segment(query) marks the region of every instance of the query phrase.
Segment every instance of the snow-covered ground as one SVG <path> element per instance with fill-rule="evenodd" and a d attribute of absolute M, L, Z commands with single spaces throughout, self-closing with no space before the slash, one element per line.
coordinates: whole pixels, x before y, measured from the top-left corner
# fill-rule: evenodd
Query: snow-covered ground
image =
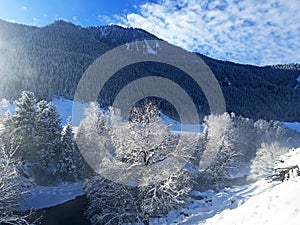
<path fill-rule="evenodd" d="M 169 127 L 170 131 L 174 134 L 177 134 L 183 131 L 186 132 L 193 132 L 191 133 L 197 132 L 202 133 L 204 129 L 203 125 L 199 125 L 189 124 L 183 125 L 179 122 L 162 113 L 161 112 L 161 117 L 165 123 L 169 125 Z"/>
<path fill-rule="evenodd" d="M 82 182 L 78 182 L 74 183 L 64 183 L 58 186 L 34 186 L 26 190 L 26 193 L 22 200 L 20 206 L 17 208 L 21 211 L 24 211 L 34 209 L 40 209 L 58 205 L 68 201 L 76 198 L 76 197 L 84 195 L 83 186 Z"/>
<path fill-rule="evenodd" d="M 73 102 L 74 101 L 63 98 L 58 98 L 54 97 L 52 101 L 55 105 L 60 116 L 62 120 L 62 123 L 64 126 L 67 122 L 68 118 L 72 116 L 72 110 Z"/>
<path fill-rule="evenodd" d="M 298 176 L 283 182 L 279 181 L 261 180 L 249 185 L 231 187 L 223 189 L 219 192 L 215 192 L 211 190 L 204 192 L 193 191 L 192 194 L 194 200 L 188 207 L 172 211 L 165 217 L 158 218 L 150 220 L 152 225 L 162 224 L 209 225 L 280 225 L 284 224 L 293 225 L 299 225 L 300 217 L 300 199 L 299 195 L 300 185 L 300 177 Z M 275 166 L 281 168 L 286 167 L 300 165 L 300 148 L 291 151 L 280 157 L 283 162 Z"/>
<path fill-rule="evenodd" d="M 234 209 L 226 209 L 219 214 L 207 220 L 202 224 L 212 225 L 227 225 L 240 224 L 238 225 L 247 224 L 251 225 L 253 224 L 258 225 L 262 224 L 273 225 L 280 225 L 284 224 L 295 225 L 299 225 L 300 219 L 300 200 L 299 196 L 300 184 L 300 177 L 278 184 L 265 183 L 265 189 L 261 192 L 254 191 L 253 195 L 243 204 Z"/>

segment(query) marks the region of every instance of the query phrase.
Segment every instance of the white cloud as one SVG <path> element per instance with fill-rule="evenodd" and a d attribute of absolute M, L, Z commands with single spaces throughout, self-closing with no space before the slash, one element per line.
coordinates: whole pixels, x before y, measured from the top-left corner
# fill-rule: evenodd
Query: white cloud
<path fill-rule="evenodd" d="M 112 22 L 111 17 L 104 15 L 98 15 L 97 18 L 99 22 L 104 23 L 111 23 Z"/>
<path fill-rule="evenodd" d="M 20 8 L 24 11 L 28 11 L 28 7 L 27 6 L 23 6 Z"/>
<path fill-rule="evenodd" d="M 169 42 L 189 50 L 196 51 L 218 59 L 227 60 L 241 63 L 256 64 L 260 65 L 297 62 L 300 62 L 300 56 L 299 52 L 300 46 L 300 4 L 299 0 L 192 0 L 161 0 L 161 3 L 144 3 L 138 7 L 138 13 L 129 13 L 122 18 L 118 18 L 119 23 L 127 26 L 138 27 L 142 28 Z"/>
<path fill-rule="evenodd" d="M 33 22 L 33 25 L 36 25 L 34 26 L 39 25 L 40 19 L 39 19 L 35 17 L 32 18 Z"/>
<path fill-rule="evenodd" d="M 72 17 L 73 21 L 77 21 L 78 19 L 78 17 L 76 16 L 74 16 Z"/>

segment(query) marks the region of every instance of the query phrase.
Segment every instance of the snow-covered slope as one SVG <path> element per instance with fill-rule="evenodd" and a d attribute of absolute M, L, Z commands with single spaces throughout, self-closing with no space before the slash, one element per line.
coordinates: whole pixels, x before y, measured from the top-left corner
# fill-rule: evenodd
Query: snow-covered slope
<path fill-rule="evenodd" d="M 56 97 L 52 100 L 55 105 L 60 116 L 62 120 L 62 124 L 65 125 L 67 123 L 68 117 L 71 117 L 72 115 L 72 110 L 73 102 L 74 101 L 63 98 L 58 98 Z"/>
<path fill-rule="evenodd" d="M 187 207 L 179 210 L 171 211 L 166 217 L 156 218 L 151 220 L 151 224 L 155 225 L 159 224 L 212 225 L 280 225 L 284 224 L 293 225 L 299 225 L 300 217 L 300 199 L 299 195 L 300 185 L 300 177 L 298 176 L 283 182 L 279 181 L 261 180 L 249 185 L 230 187 L 217 192 L 210 190 L 204 192 L 192 191 L 193 202 Z M 275 166 L 280 168 L 300 165 L 300 148 L 291 151 L 280 158 L 282 163 Z"/>
<path fill-rule="evenodd" d="M 293 225 L 299 225 L 300 219 L 300 200 L 299 196 L 300 184 L 300 178 L 298 177 L 282 183 L 275 186 L 270 185 L 266 190 L 251 197 L 242 205 L 234 209 L 226 209 L 216 216 L 205 221 L 203 224 L 212 225 L 231 225 L 235 224 L 242 225 L 261 225 L 278 225 L 286 224 Z M 201 222 L 197 224 L 202 224 Z"/>

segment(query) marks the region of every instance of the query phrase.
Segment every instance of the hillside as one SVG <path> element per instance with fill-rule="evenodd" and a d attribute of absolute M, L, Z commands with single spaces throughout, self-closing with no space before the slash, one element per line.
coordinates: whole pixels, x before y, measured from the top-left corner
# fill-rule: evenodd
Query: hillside
<path fill-rule="evenodd" d="M 57 21 L 44 27 L 36 27 L 10 23 L 0 20 L 0 98 L 4 97 L 13 100 L 17 98 L 21 90 L 29 90 L 35 92 L 38 98 L 52 99 L 53 96 L 61 96 L 72 100 L 78 83 L 83 73 L 96 58 L 114 47 L 135 41 L 148 40 L 158 40 L 157 37 L 141 29 L 125 28 L 117 26 L 88 27 L 86 28 L 63 21 Z M 227 111 L 234 112 L 243 116 L 255 119 L 261 118 L 269 120 L 292 121 L 300 121 L 300 68 L 300 64 L 268 66 L 260 67 L 220 61 L 198 54 L 207 63 L 216 76 L 223 91 L 227 106 Z M 119 71 L 110 81 L 113 85 L 104 95 L 99 97 L 103 105 L 109 105 L 124 85 L 142 76 L 153 75 L 165 77 L 181 85 L 192 97 L 194 101 L 201 109 L 200 113 L 203 115 L 208 113 L 208 104 L 203 94 L 198 88 L 194 81 L 181 71 L 173 67 L 163 64 L 146 62 L 129 66 Z M 161 105 L 164 112 L 176 118 L 173 108 L 164 101 Z"/>

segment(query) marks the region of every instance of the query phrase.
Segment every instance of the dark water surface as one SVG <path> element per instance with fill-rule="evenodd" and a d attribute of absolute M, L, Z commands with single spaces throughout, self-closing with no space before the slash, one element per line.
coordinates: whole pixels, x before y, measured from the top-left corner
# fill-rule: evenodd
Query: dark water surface
<path fill-rule="evenodd" d="M 83 196 L 78 197 L 75 199 L 62 204 L 44 209 L 38 210 L 36 214 L 42 216 L 38 223 L 38 224 L 43 225 L 90 225 L 90 221 L 86 219 L 84 215 L 84 211 L 87 206 L 88 202 L 86 197 L 85 195 Z"/>

